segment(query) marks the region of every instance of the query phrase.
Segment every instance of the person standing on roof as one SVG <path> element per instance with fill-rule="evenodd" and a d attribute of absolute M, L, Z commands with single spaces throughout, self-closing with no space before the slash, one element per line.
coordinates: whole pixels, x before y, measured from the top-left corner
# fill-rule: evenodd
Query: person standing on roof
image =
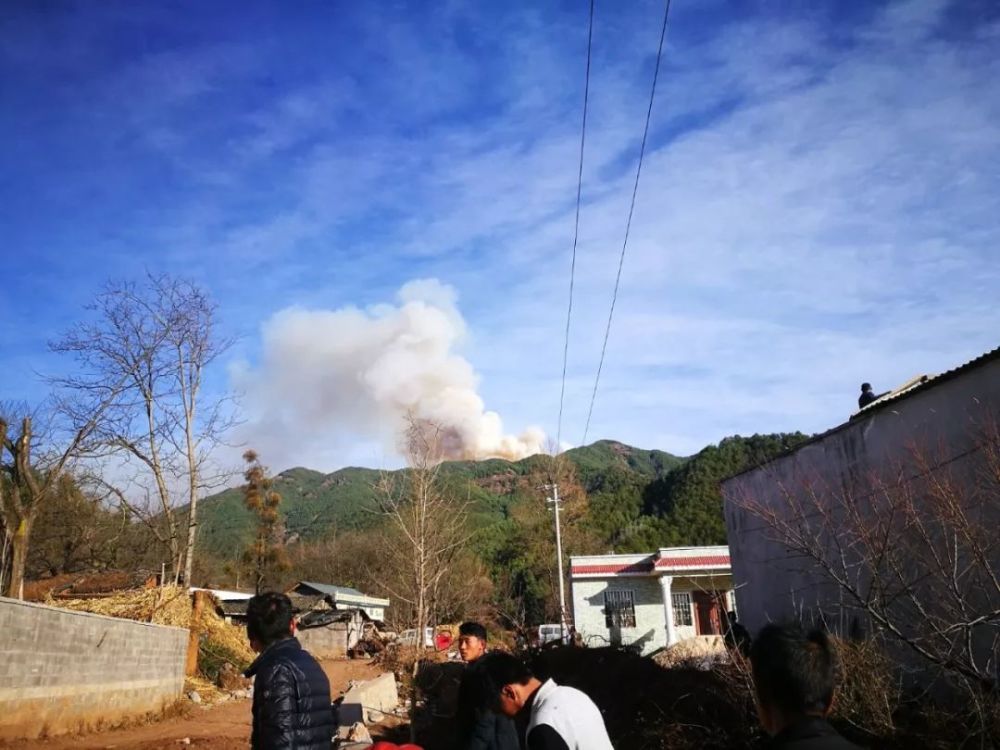
<path fill-rule="evenodd" d="M 858 400 L 859 409 L 865 407 L 875 401 L 879 397 L 874 393 L 870 383 L 865 382 L 861 386 L 861 394 Z"/>

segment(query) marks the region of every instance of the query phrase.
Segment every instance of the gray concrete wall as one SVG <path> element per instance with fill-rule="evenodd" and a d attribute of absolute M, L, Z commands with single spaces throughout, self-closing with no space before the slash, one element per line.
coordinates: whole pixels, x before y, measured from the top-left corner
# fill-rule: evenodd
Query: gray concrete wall
<path fill-rule="evenodd" d="M 947 464 L 948 472 L 960 482 L 973 482 L 985 459 L 975 446 L 982 443 L 982 428 L 1000 417 L 1000 360 L 996 359 L 878 408 L 790 454 L 723 483 L 727 529 L 740 618 L 753 633 L 767 622 L 823 613 L 831 625 L 844 631 L 857 624 L 841 591 L 809 561 L 790 552 L 762 520 L 744 507 L 748 497 L 784 513 L 786 493 L 803 499 L 809 486 L 821 497 L 834 499 L 838 493 L 854 492 L 858 494 L 878 476 L 892 482 L 894 477 L 911 476 L 920 471 L 913 463 L 913 449 L 934 456 L 936 462 Z M 823 543 L 832 544 L 837 540 L 828 538 Z"/>
<path fill-rule="evenodd" d="M 303 648 L 317 658 L 337 658 L 346 656 L 347 650 L 355 645 L 360 639 L 363 623 L 360 618 L 347 623 L 336 623 L 323 627 L 299 630 L 296 635 Z"/>
<path fill-rule="evenodd" d="M 0 738 L 31 737 L 75 731 L 100 724 L 104 725 L 163 709 L 182 695 L 188 630 L 75 612 L 0 597 Z"/>

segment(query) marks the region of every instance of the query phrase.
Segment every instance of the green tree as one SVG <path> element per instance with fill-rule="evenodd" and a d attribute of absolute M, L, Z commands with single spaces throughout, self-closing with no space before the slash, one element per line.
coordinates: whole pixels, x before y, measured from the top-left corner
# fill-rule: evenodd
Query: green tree
<path fill-rule="evenodd" d="M 257 518 L 255 536 L 244 554 L 244 562 L 251 569 L 256 593 L 272 588 L 278 576 L 290 566 L 284 547 L 284 529 L 279 512 L 282 497 L 273 487 L 273 482 L 255 451 L 249 449 L 242 455 L 246 463 L 244 495 L 245 505 Z"/>
<path fill-rule="evenodd" d="M 767 461 L 807 440 L 808 436 L 801 433 L 736 436 L 723 439 L 718 445 L 709 446 L 661 479 L 653 482 L 645 489 L 644 510 L 646 514 L 662 518 L 665 522 L 663 545 L 712 545 L 726 543 L 726 532 L 722 505 L 721 482 L 728 477 Z"/>

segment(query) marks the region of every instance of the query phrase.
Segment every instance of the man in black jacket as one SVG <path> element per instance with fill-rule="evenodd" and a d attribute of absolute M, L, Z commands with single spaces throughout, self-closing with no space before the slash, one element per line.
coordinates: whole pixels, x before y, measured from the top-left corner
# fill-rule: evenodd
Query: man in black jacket
<path fill-rule="evenodd" d="M 834 646 L 824 632 L 816 630 L 806 633 L 797 625 L 778 626 L 773 624 L 763 627 L 749 650 L 756 693 L 758 714 L 764 729 L 772 737 L 767 750 L 859 750 L 841 736 L 826 720 L 832 708 L 838 673 L 838 663 Z"/>
<path fill-rule="evenodd" d="M 490 699 L 486 692 L 483 677 L 474 665 L 487 652 L 487 632 L 482 624 L 474 622 L 465 622 L 459 628 L 459 653 L 467 667 L 460 685 L 456 718 L 458 726 L 458 750 L 519 750 L 518 733 L 513 720 L 495 713 L 491 710 Z"/>
<path fill-rule="evenodd" d="M 255 750 L 329 750 L 334 731 L 329 682 L 321 667 L 294 636 L 293 607 L 288 597 L 278 593 L 265 593 L 250 598 L 247 609 L 247 631 L 252 648 L 260 654 L 244 675 L 254 678 L 251 747 Z"/>

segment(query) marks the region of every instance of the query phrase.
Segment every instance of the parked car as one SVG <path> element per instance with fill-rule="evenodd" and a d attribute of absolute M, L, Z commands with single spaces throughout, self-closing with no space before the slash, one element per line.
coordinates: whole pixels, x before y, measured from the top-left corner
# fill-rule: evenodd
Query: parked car
<path fill-rule="evenodd" d="M 568 626 L 562 626 L 557 623 L 553 624 L 543 624 L 538 627 L 538 643 L 540 646 L 548 643 L 562 640 L 567 643 L 571 640 Z"/>
<path fill-rule="evenodd" d="M 414 628 L 401 631 L 396 642 L 401 645 L 410 647 L 414 647 L 418 645 L 418 630 Z M 425 627 L 424 648 L 433 648 L 435 644 L 434 640 L 434 632 L 432 627 Z"/>

